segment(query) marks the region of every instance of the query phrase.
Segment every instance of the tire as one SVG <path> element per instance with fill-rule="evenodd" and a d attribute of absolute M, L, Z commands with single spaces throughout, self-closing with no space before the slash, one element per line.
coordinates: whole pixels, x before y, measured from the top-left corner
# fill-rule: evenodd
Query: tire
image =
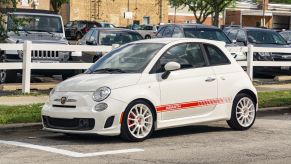
<path fill-rule="evenodd" d="M 146 35 L 145 38 L 146 39 L 151 39 L 151 36 L 150 35 Z"/>
<path fill-rule="evenodd" d="M 151 106 L 151 105 L 146 102 L 142 100 L 138 100 L 129 104 L 125 111 L 123 115 L 121 127 L 121 137 L 126 140 L 132 142 L 139 142 L 143 141 L 149 137 L 152 133 L 154 129 L 155 116 L 153 110 L 154 110 Z"/>
<path fill-rule="evenodd" d="M 79 31 L 76 35 L 76 39 L 77 41 L 81 39 L 82 39 L 83 36 Z"/>
<path fill-rule="evenodd" d="M 5 82 L 8 83 L 16 83 L 17 81 L 17 71 L 15 70 L 6 70 L 6 77 Z"/>
<path fill-rule="evenodd" d="M 62 79 L 65 80 L 69 78 L 79 74 L 82 73 L 82 70 L 75 70 L 71 72 L 66 72 L 62 74 Z"/>
<path fill-rule="evenodd" d="M 233 102 L 232 110 L 231 115 L 231 119 L 227 121 L 228 124 L 232 129 L 237 130 L 246 130 L 250 128 L 254 124 L 256 117 L 256 107 L 255 100 L 250 96 L 244 93 L 241 93 L 236 96 Z"/>

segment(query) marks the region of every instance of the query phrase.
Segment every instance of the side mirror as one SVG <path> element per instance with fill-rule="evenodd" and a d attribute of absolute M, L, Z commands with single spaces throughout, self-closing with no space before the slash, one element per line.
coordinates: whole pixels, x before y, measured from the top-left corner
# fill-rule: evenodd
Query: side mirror
<path fill-rule="evenodd" d="M 236 44 L 238 42 L 236 40 L 232 40 L 232 43 Z"/>
<path fill-rule="evenodd" d="M 179 70 L 181 67 L 181 65 L 179 63 L 175 62 L 169 62 L 163 67 L 165 68 L 165 72 L 163 73 L 161 77 L 163 78 L 161 79 L 167 79 L 169 76 L 171 71 Z"/>

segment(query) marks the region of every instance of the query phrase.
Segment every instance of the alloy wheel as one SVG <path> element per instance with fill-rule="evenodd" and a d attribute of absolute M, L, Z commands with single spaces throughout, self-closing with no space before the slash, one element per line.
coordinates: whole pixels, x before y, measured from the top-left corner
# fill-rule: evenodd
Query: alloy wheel
<path fill-rule="evenodd" d="M 246 127 L 250 126 L 253 122 L 255 118 L 255 113 L 256 111 L 255 106 L 253 102 L 250 98 L 246 97 L 242 97 L 237 104 L 236 109 L 236 117 L 238 122 L 241 126 Z"/>
<path fill-rule="evenodd" d="M 143 138 L 147 136 L 151 131 L 153 127 L 153 117 L 152 112 L 146 105 L 142 104 L 136 104 L 131 108 L 129 112 L 127 121 L 128 127 L 128 129 L 131 134 L 132 135 L 137 138 Z"/>

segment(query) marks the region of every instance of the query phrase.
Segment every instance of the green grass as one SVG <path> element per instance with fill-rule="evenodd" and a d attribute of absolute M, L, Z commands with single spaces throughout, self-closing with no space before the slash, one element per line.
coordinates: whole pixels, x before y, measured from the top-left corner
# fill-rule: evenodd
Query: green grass
<path fill-rule="evenodd" d="M 290 90 L 288 91 L 276 91 L 264 92 L 260 92 L 258 93 L 259 101 L 259 106 L 260 108 L 271 107 L 289 106 L 291 105 L 291 92 Z"/>
<path fill-rule="evenodd" d="M 23 123 L 40 122 L 41 120 L 41 109 L 43 105 L 44 104 L 33 104 L 31 105 L 10 106 L 6 106 L 0 105 L 0 125 L 3 124 L 19 123 Z M 259 106 L 260 108 L 269 107 L 290 106 L 291 104 L 291 91 L 273 91 L 269 92 L 260 92 L 258 93 L 259 97 Z"/>
<path fill-rule="evenodd" d="M 23 123 L 40 122 L 41 120 L 41 109 L 43 105 L 44 104 L 33 104 L 31 105 L 12 106 L 6 106 L 0 105 L 0 125 L 3 124 L 19 123 Z"/>

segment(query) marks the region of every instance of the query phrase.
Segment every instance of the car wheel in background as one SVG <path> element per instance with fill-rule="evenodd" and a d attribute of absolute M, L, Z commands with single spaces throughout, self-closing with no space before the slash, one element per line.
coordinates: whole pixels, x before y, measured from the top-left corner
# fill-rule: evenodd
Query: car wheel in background
<path fill-rule="evenodd" d="M 76 39 L 77 41 L 81 39 L 82 39 L 83 36 L 82 35 L 79 31 L 76 35 Z"/>
<path fill-rule="evenodd" d="M 154 122 L 155 118 L 153 110 L 150 104 L 142 100 L 138 100 L 129 104 L 125 111 L 123 115 L 121 127 L 121 137 L 126 140 L 130 141 L 139 142 L 144 140 L 149 137 L 152 133 L 154 129 Z"/>
<path fill-rule="evenodd" d="M 66 72 L 62 73 L 62 79 L 65 80 L 69 78 L 82 73 L 82 70 L 73 70 L 75 71 Z"/>
<path fill-rule="evenodd" d="M 232 129 L 237 130 L 246 130 L 250 128 L 254 123 L 256 118 L 256 104 L 252 97 L 246 94 L 242 93 L 243 94 L 239 94 L 235 97 L 232 108 L 231 119 L 227 121 L 228 124 Z"/>
<path fill-rule="evenodd" d="M 151 39 L 151 36 L 150 35 L 146 35 L 145 38 L 146 39 Z"/>

